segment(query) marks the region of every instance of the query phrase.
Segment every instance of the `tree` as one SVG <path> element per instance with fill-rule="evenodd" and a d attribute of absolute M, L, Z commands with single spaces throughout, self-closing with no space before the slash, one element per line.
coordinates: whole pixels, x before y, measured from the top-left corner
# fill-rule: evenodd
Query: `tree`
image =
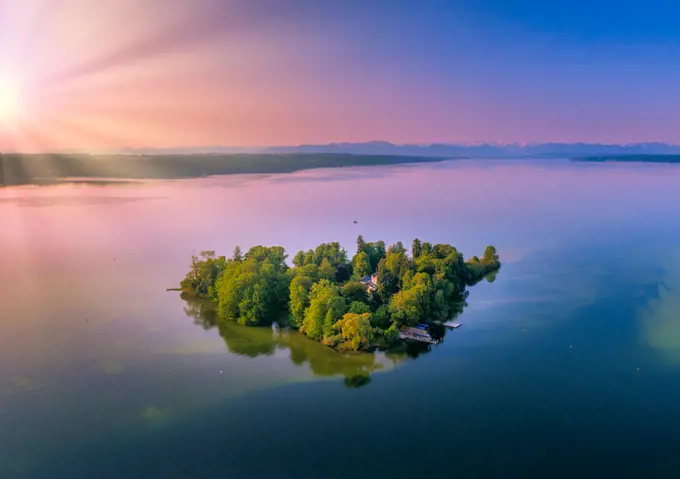
<path fill-rule="evenodd" d="M 412 256 L 415 261 L 422 253 L 422 246 L 421 241 L 417 238 L 413 240 L 411 249 L 412 251 Z"/>
<path fill-rule="evenodd" d="M 337 322 L 335 326 L 341 333 L 346 345 L 355 351 L 362 349 L 367 349 L 372 346 L 375 336 L 375 330 L 371 325 L 369 313 L 359 314 L 347 313 Z"/>
<path fill-rule="evenodd" d="M 390 320 L 389 307 L 386 305 L 381 305 L 371 316 L 371 322 L 374 327 L 382 329 L 388 328 L 391 324 Z M 353 310 L 349 312 L 354 312 Z"/>
<path fill-rule="evenodd" d="M 239 246 L 236 246 L 233 251 L 233 255 L 232 257 L 234 261 L 242 261 L 243 257 L 241 249 Z"/>
<path fill-rule="evenodd" d="M 357 246 L 357 254 L 363 252 L 365 252 L 366 244 L 362 235 L 359 235 L 356 242 Z"/>
<path fill-rule="evenodd" d="M 354 256 L 353 261 L 353 267 L 354 275 L 359 278 L 369 275 L 372 273 L 369 257 L 367 253 L 363 251 L 361 251 Z"/>
<path fill-rule="evenodd" d="M 348 311 L 348 313 L 359 314 L 370 313 L 370 308 L 366 303 L 358 301 L 353 301 L 350 305 Z"/>
<path fill-rule="evenodd" d="M 313 263 L 309 264 L 306 264 L 300 268 L 296 268 L 295 273 L 296 275 L 307 276 L 314 281 L 318 281 L 319 277 L 318 267 Z"/>
<path fill-rule="evenodd" d="M 199 256 L 192 256 L 192 260 L 189 272 L 180 284 L 184 292 L 193 296 L 212 300 L 216 299 L 215 292 L 215 283 L 227 265 L 226 258 L 222 257 L 216 258 L 214 251 L 202 251 Z"/>
<path fill-rule="evenodd" d="M 378 268 L 377 267 L 378 262 L 386 257 L 386 249 L 384 241 L 381 240 L 374 243 L 373 247 L 375 252 L 374 257 L 372 257 L 372 266 L 374 260 L 375 262 L 374 268 Z"/>
<path fill-rule="evenodd" d="M 305 253 L 301 250 L 299 251 L 298 251 L 294 257 L 292 262 L 295 267 L 299 268 L 305 265 Z"/>
<path fill-rule="evenodd" d="M 405 273 L 410 270 L 410 262 L 407 256 L 404 251 L 390 251 L 385 259 L 385 267 L 393 274 L 396 279 L 397 277 L 400 283 Z"/>
<path fill-rule="evenodd" d="M 348 263 L 346 250 L 340 246 L 339 242 L 334 242 L 330 243 L 322 243 L 313 251 L 313 262 L 319 266 L 320 266 L 325 258 L 334 268 L 337 268 Z"/>
<path fill-rule="evenodd" d="M 342 286 L 342 293 L 345 298 L 349 301 L 359 301 L 364 303 L 368 301 L 368 295 L 367 290 L 365 285 L 359 282 L 355 281 L 351 281 Z"/>
<path fill-rule="evenodd" d="M 289 283 L 291 278 L 285 263 L 285 250 L 280 247 L 267 248 L 259 246 L 250 249 L 241 262 L 231 261 L 227 263 L 221 275 L 215 283 L 216 295 L 218 303 L 218 314 L 221 319 L 232 320 L 247 325 L 255 325 L 268 323 L 281 317 L 287 310 L 290 299 Z"/>
<path fill-rule="evenodd" d="M 279 246 L 270 247 L 258 246 L 254 246 L 245 254 L 245 259 L 254 259 L 258 264 L 266 262 L 270 263 L 277 271 L 285 271 L 288 267 L 285 262 L 287 255 L 284 248 Z"/>
<path fill-rule="evenodd" d="M 484 259 L 486 263 L 497 262 L 499 258 L 495 247 L 490 245 L 485 249 L 483 259 Z"/>
<path fill-rule="evenodd" d="M 336 272 L 336 268 L 332 266 L 328 259 L 324 258 L 321 263 L 318 269 L 318 274 L 321 279 L 326 279 L 333 282 Z"/>
<path fill-rule="evenodd" d="M 399 290 L 399 279 L 387 268 L 385 259 L 383 259 L 378 263 L 377 274 L 377 291 L 383 302 L 387 302 L 391 296 Z"/>
<path fill-rule="evenodd" d="M 428 316 L 429 309 L 428 298 L 429 300 L 430 289 L 428 284 L 419 283 L 406 290 L 402 290 L 391 297 L 389 305 L 389 309 L 392 320 L 399 324 L 413 325 L 421 321 L 423 318 Z"/>
<path fill-rule="evenodd" d="M 402 242 L 400 240 L 389 248 L 388 254 L 391 253 L 401 253 L 405 254 L 406 250 Z"/>
<path fill-rule="evenodd" d="M 299 328 L 302 324 L 306 308 L 309 306 L 309 293 L 313 285 L 311 278 L 304 276 L 295 276 L 290 283 L 290 303 L 289 307 L 290 311 L 290 321 L 292 326 Z"/>
<path fill-rule="evenodd" d="M 312 286 L 310 294 L 310 301 L 309 306 L 306 310 L 300 331 L 313 339 L 319 340 L 334 333 L 333 327 L 337 321 L 344 314 L 345 304 L 344 299 L 340 296 L 339 289 L 328 280 L 322 280 Z"/>
<path fill-rule="evenodd" d="M 200 256 L 207 260 L 208 259 L 214 259 L 215 257 L 215 251 L 213 250 L 205 250 L 200 253 Z"/>

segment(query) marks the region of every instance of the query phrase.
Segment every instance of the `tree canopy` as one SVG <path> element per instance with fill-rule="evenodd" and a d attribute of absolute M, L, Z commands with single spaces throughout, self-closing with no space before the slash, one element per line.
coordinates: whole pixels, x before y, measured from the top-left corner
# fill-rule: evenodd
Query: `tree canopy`
<path fill-rule="evenodd" d="M 282 246 L 254 246 L 244 254 L 239 247 L 235 248 L 231 258 L 217 257 L 214 251 L 205 251 L 192 258 L 190 269 L 181 285 L 186 294 L 217 302 L 218 321 L 234 321 L 244 325 L 261 325 L 276 322 L 289 325 L 313 339 L 341 350 L 369 350 L 380 344 L 389 344 L 397 340 L 399 327 L 451 318 L 461 311 L 467 294 L 466 288 L 485 278 L 492 283 L 501 264 L 495 246 L 488 246 L 481 258 L 474 256 L 467 262 L 452 244 L 432 244 L 415 239 L 412 243 L 410 257 L 403 243 L 398 242 L 388 248 L 383 241 L 367 242 L 359 235 L 356 254 L 350 260 L 345 249 L 336 242 L 322 244 L 313 249 L 298 252 L 292 259 L 293 268 L 288 266 L 286 252 Z M 377 276 L 377 289 L 370 288 L 358 280 L 372 274 Z"/>

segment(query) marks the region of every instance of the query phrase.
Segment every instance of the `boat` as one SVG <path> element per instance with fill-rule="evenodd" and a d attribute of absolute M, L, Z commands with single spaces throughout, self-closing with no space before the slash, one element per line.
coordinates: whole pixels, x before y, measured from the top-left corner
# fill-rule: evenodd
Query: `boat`
<path fill-rule="evenodd" d="M 451 320 L 444 323 L 444 326 L 446 326 L 450 328 L 455 329 L 461 326 L 462 324 L 458 322 Z"/>

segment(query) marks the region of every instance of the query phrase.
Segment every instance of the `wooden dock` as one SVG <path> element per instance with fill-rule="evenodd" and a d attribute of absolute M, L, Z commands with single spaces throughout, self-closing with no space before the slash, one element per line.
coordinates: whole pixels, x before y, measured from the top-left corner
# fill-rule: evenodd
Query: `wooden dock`
<path fill-rule="evenodd" d="M 434 340 L 431 336 L 428 331 L 421 329 L 406 326 L 402 326 L 399 331 L 399 335 L 401 339 L 409 339 L 427 343 L 431 344 L 435 344 L 439 341 Z"/>
<path fill-rule="evenodd" d="M 458 322 L 452 320 L 444 323 L 444 326 L 454 329 L 455 329 L 461 326 L 462 324 Z"/>

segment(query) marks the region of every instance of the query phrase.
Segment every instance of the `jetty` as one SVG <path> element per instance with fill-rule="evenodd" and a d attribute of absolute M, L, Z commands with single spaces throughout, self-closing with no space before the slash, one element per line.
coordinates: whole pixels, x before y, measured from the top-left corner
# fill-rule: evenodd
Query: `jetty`
<path fill-rule="evenodd" d="M 439 341 L 432 338 L 427 328 L 424 328 L 420 324 L 415 327 L 402 326 L 399 331 L 399 337 L 402 339 L 409 339 L 417 341 L 424 342 L 431 344 L 437 344 Z"/>
<path fill-rule="evenodd" d="M 451 320 L 444 323 L 444 326 L 454 329 L 455 329 L 461 326 L 462 324 L 458 322 Z"/>

